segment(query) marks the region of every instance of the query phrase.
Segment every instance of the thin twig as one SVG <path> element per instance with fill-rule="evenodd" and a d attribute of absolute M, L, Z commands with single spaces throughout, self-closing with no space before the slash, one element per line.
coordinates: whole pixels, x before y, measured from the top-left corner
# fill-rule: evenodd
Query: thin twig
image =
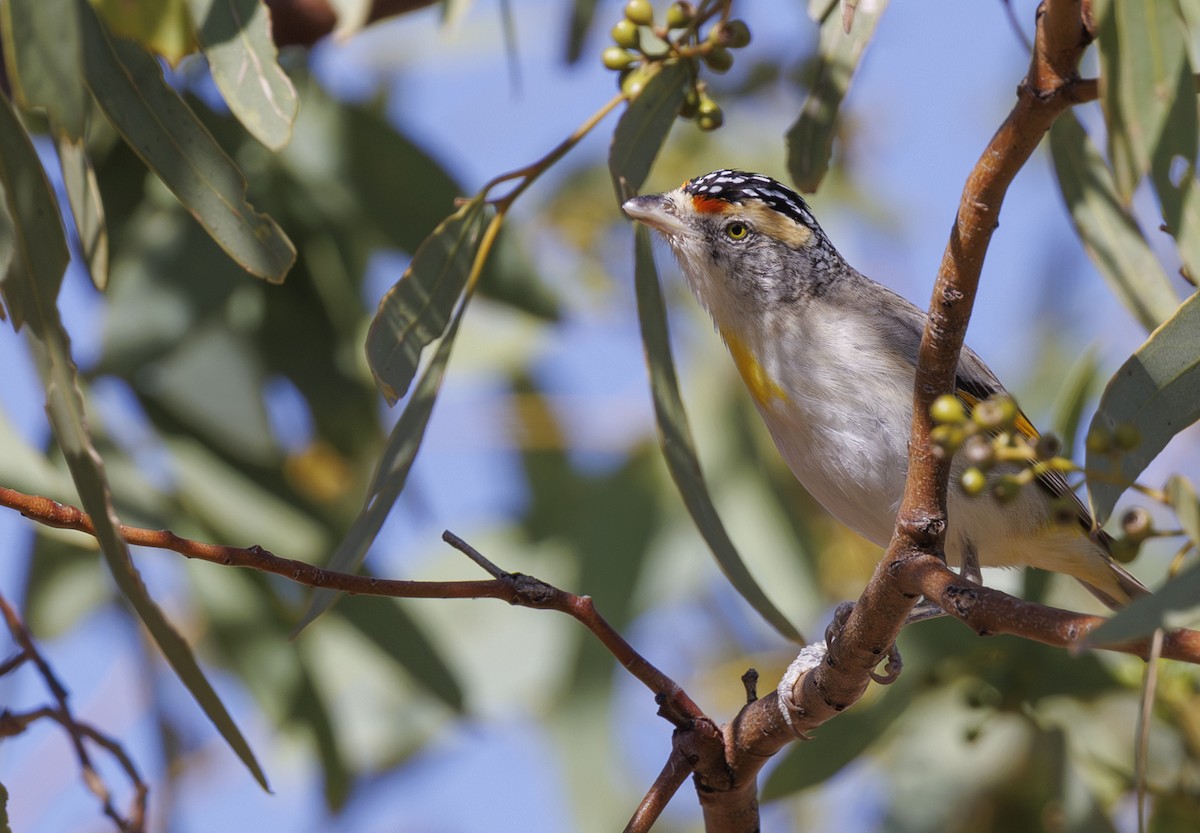
<path fill-rule="evenodd" d="M 40 719 L 50 719 L 62 726 L 70 738 L 78 760 L 85 785 L 101 802 L 103 811 L 123 833 L 142 833 L 145 828 L 145 815 L 148 790 L 132 760 L 118 743 L 96 729 L 75 719 L 69 708 L 67 691 L 38 650 L 26 625 L 4 596 L 0 593 L 0 611 L 23 656 L 37 668 L 56 702 L 56 707 L 45 707 L 19 714 L 5 712 L 0 723 L 0 735 L 9 736 L 21 733 L 32 723 Z M 134 795 L 129 816 L 123 816 L 114 806 L 111 791 L 93 764 L 84 742 L 85 738 L 96 743 L 113 755 L 124 770 L 134 789 Z"/>
<path fill-rule="evenodd" d="M 639 654 L 600 614 L 589 597 L 568 593 L 530 576 L 506 573 L 452 533 L 446 532 L 443 538 L 497 578 L 485 581 L 412 581 L 385 579 L 326 570 L 301 561 L 279 557 L 257 545 L 246 548 L 210 544 L 183 538 L 167 530 L 150 530 L 121 524 L 117 531 L 128 544 L 175 551 L 183 556 L 225 566 L 242 567 L 281 576 L 304 586 L 332 589 L 353 594 L 402 598 L 433 598 L 456 599 L 497 598 L 515 605 L 564 612 L 588 628 L 630 673 L 648 687 L 660 702 L 660 713 L 678 726 L 707 717 L 679 685 Z M 91 519 L 78 508 L 41 497 L 28 495 L 0 486 L 0 503 L 43 525 L 95 534 Z"/>
<path fill-rule="evenodd" d="M 683 752 L 677 746 L 672 752 L 662 770 L 644 797 L 625 828 L 623 833 L 645 833 L 650 830 L 665 808 L 692 771 Z"/>

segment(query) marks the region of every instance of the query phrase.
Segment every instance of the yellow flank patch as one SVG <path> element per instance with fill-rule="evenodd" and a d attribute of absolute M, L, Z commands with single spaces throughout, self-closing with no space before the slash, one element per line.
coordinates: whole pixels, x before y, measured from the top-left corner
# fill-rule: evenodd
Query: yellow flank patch
<path fill-rule="evenodd" d="M 742 212 L 750 224 L 759 231 L 793 248 L 798 249 L 808 245 L 813 240 L 813 233 L 811 229 L 780 212 L 760 203 L 750 203 L 742 207 Z"/>
<path fill-rule="evenodd" d="M 721 332 L 739 372 L 750 392 L 759 405 L 766 407 L 776 400 L 787 401 L 789 397 L 784 389 L 771 378 L 744 342 L 724 329 Z"/>

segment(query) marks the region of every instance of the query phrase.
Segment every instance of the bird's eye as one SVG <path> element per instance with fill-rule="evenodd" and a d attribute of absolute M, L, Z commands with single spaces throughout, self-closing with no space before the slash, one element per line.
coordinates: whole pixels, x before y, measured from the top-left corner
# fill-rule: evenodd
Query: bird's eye
<path fill-rule="evenodd" d="M 749 231 L 748 226 L 740 222 L 732 222 L 725 228 L 725 232 L 730 239 L 735 240 L 742 240 L 748 235 Z"/>

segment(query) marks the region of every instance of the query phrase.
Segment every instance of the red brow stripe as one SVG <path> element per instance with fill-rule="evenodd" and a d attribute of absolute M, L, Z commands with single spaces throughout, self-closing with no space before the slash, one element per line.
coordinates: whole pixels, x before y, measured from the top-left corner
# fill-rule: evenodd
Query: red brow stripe
<path fill-rule="evenodd" d="M 726 208 L 727 204 L 724 200 L 700 194 L 696 194 L 692 198 L 695 211 L 699 213 L 716 213 L 723 212 Z"/>

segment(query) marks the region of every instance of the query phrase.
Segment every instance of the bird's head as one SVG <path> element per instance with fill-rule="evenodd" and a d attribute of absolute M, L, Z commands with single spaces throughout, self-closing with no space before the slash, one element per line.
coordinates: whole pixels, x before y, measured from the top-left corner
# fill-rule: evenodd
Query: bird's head
<path fill-rule="evenodd" d="M 673 191 L 635 197 L 622 205 L 626 214 L 658 231 L 671 246 L 694 293 L 716 318 L 729 306 L 745 311 L 758 305 L 784 303 L 819 294 L 846 266 L 822 231 L 805 201 L 798 194 L 768 176 L 732 170 L 721 170 L 692 179 Z"/>

